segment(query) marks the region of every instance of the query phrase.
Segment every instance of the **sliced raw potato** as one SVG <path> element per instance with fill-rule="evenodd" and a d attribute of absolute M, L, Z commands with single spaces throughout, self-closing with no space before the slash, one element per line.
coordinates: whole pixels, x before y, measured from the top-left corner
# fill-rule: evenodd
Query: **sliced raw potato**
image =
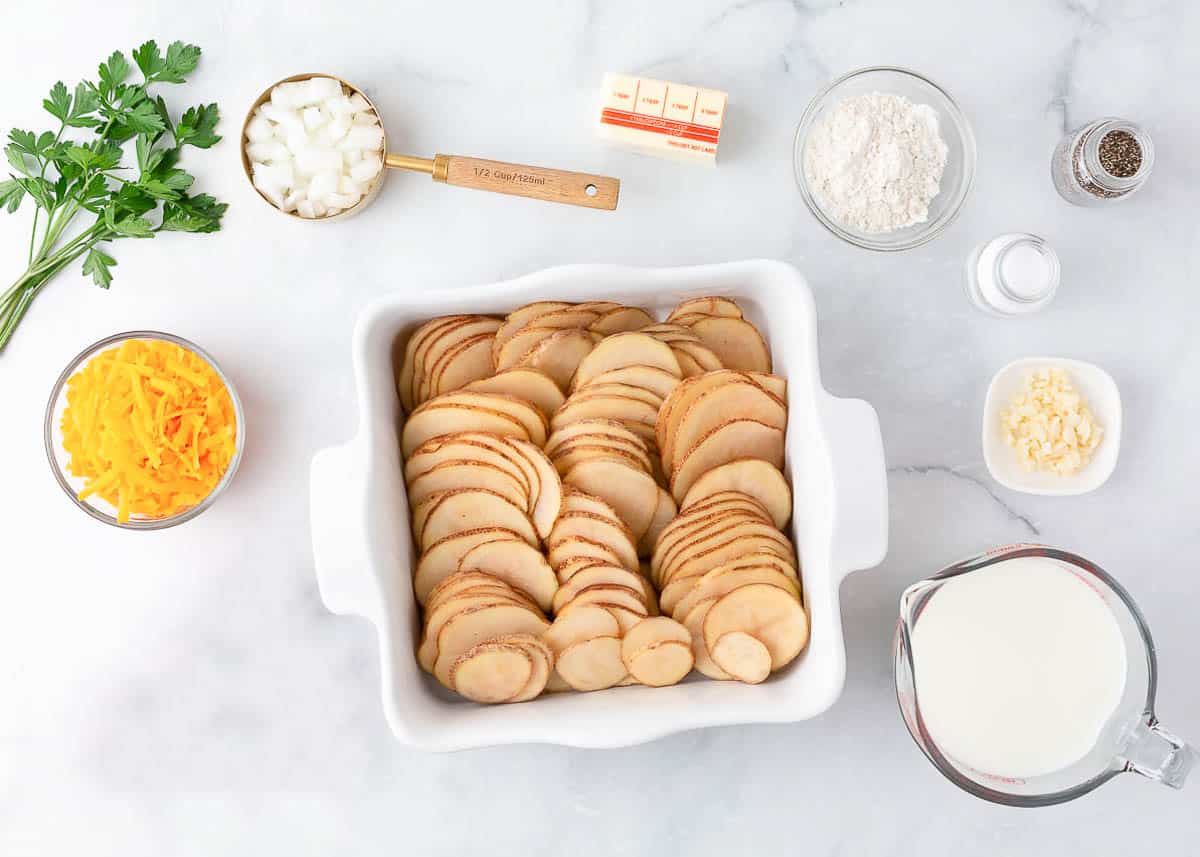
<path fill-rule="evenodd" d="M 808 640 L 809 628 L 807 614 L 797 599 L 786 591 L 768 584 L 755 583 L 745 585 L 731 591 L 717 599 L 705 616 L 702 627 L 705 645 L 711 653 L 722 636 L 738 631 L 751 635 L 762 643 L 770 654 L 770 671 L 776 671 L 792 661 L 804 648 Z"/>
<path fill-rule="evenodd" d="M 682 372 L 669 346 L 649 335 L 639 332 L 617 333 L 605 338 L 581 361 L 571 387 L 577 389 L 604 372 L 632 365 L 645 365 L 660 368 L 679 377 Z"/>
<path fill-rule="evenodd" d="M 494 350 L 494 359 L 499 349 L 519 330 L 537 316 L 551 311 L 571 307 L 570 303 L 558 301 L 538 301 L 521 306 L 509 313 L 496 333 L 496 339 L 493 346 Z"/>
<path fill-rule="evenodd" d="M 662 405 L 662 397 L 652 391 L 632 385 L 620 383 L 610 383 L 600 384 L 592 380 L 571 394 L 571 401 L 578 401 L 598 396 L 617 396 L 635 399 L 651 405 L 657 410 Z"/>
<path fill-rule="evenodd" d="M 553 671 L 554 654 L 541 638 L 530 635 L 508 635 L 499 640 L 522 645 L 533 660 L 533 672 L 525 687 L 510 702 L 524 702 L 534 699 L 546 690 Z"/>
<path fill-rule="evenodd" d="M 544 539 L 548 538 L 551 530 L 562 510 L 563 498 L 563 484 L 556 470 L 539 446 L 531 442 L 513 438 L 506 438 L 505 443 L 511 447 L 531 465 L 536 474 L 539 485 L 538 495 L 532 501 L 529 511 L 538 534 Z"/>
<path fill-rule="evenodd" d="M 515 452 L 501 440 L 499 436 L 474 432 L 464 432 L 455 434 L 438 436 L 422 444 L 412 452 L 405 464 L 405 479 L 407 483 L 436 466 L 449 461 L 476 461 L 498 467 L 514 476 L 531 497 L 535 492 L 525 472 L 514 458 Z"/>
<path fill-rule="evenodd" d="M 690 642 L 662 641 L 643 648 L 623 660 L 629 673 L 638 683 L 653 687 L 662 687 L 676 684 L 688 675 L 694 666 L 694 657 Z"/>
<path fill-rule="evenodd" d="M 556 617 L 550 626 L 543 634 L 542 638 L 556 656 L 569 646 L 592 638 L 606 636 L 619 637 L 622 629 L 615 616 L 604 607 L 593 605 L 583 605 L 567 613 Z"/>
<path fill-rule="evenodd" d="M 640 595 L 634 590 L 620 584 L 593 584 L 578 591 L 570 601 L 562 606 L 560 613 L 566 612 L 574 607 L 590 604 L 617 605 L 644 617 L 649 615 L 649 609 Z"/>
<path fill-rule="evenodd" d="M 659 413 L 659 407 L 641 400 L 624 396 L 608 395 L 594 395 L 579 397 L 573 394 L 551 419 L 551 428 L 556 431 L 579 420 L 606 419 L 620 421 L 629 430 L 644 440 L 652 440 L 654 436 L 654 425 Z"/>
<path fill-rule="evenodd" d="M 401 438 L 401 452 L 406 460 L 418 446 L 436 437 L 466 432 L 476 432 L 529 438 L 529 433 L 520 421 L 502 412 L 468 405 L 450 404 L 436 404 L 436 399 L 424 404 L 410 415 L 403 427 Z"/>
<path fill-rule="evenodd" d="M 449 597 L 463 590 L 480 586 L 495 586 L 502 589 L 507 585 L 492 575 L 481 572 L 459 572 L 450 575 L 432 588 L 428 594 L 426 604 L 427 609 L 432 609 L 438 601 Z M 518 543 L 523 543 L 514 537 Z"/>
<path fill-rule="evenodd" d="M 563 425 L 554 431 L 547 440 L 546 453 L 552 457 L 559 447 L 579 437 L 604 437 L 622 441 L 622 445 L 628 445 L 646 452 L 646 442 L 638 435 L 632 432 L 619 420 L 597 418 L 574 421 Z"/>
<path fill-rule="evenodd" d="M 672 614 L 686 615 L 694 604 L 709 597 L 720 597 L 735 588 L 750 583 L 767 583 L 786 590 L 799 599 L 801 593 L 793 569 L 784 570 L 781 566 L 787 565 L 783 558 L 773 557 L 775 564 L 771 564 L 764 555 L 762 564 L 751 564 L 755 561 L 748 557 L 733 563 L 728 563 L 712 569 L 701 576 L 676 580 L 663 589 L 660 603 L 663 611 Z"/>
<path fill-rule="evenodd" d="M 600 690 L 614 686 L 626 677 L 627 672 L 621 660 L 621 640 L 614 636 L 601 636 L 574 643 L 558 653 L 556 660 L 556 671 L 573 690 L 590 691 Z"/>
<path fill-rule="evenodd" d="M 464 388 L 473 391 L 505 394 L 530 401 L 548 418 L 564 403 L 565 397 L 560 388 L 550 376 L 538 369 L 530 367 L 516 367 L 472 382 Z"/>
<path fill-rule="evenodd" d="M 524 603 L 512 597 L 506 589 L 497 587 L 488 587 L 469 590 L 439 601 L 436 605 L 431 600 L 425 614 L 425 620 L 422 638 L 417 650 L 417 659 L 420 666 L 432 674 L 438 654 L 437 639 L 442 626 L 453 617 L 467 610 L 484 606 L 515 605 L 522 606 Z"/>
<path fill-rule="evenodd" d="M 546 418 L 532 402 L 511 395 L 460 390 L 445 394 L 429 401 L 425 407 L 434 408 L 452 406 L 476 407 L 505 414 L 518 421 L 525 429 L 528 439 L 540 447 L 547 441 L 548 425 Z M 414 417 L 423 411 L 419 409 L 414 413 Z"/>
<path fill-rule="evenodd" d="M 633 534 L 636 543 L 645 534 L 655 514 L 658 504 L 658 485 L 650 475 L 618 458 L 594 458 L 579 463 L 566 474 L 564 482 L 586 493 L 599 497 L 611 505 Z"/>
<path fill-rule="evenodd" d="M 602 315 L 612 310 L 618 309 L 622 307 L 618 302 L 598 300 L 596 301 L 587 301 L 576 304 L 575 307 L 578 310 L 585 310 L 593 312 L 598 315 Z"/>
<path fill-rule="evenodd" d="M 503 539 L 480 543 L 463 554 L 458 567 L 460 571 L 481 571 L 494 575 L 529 595 L 544 612 L 549 612 L 558 586 L 557 576 L 540 550 L 524 542 Z"/>
<path fill-rule="evenodd" d="M 769 511 L 776 527 L 782 529 L 790 518 L 792 507 L 792 496 L 790 487 L 780 471 L 768 462 L 755 458 L 744 458 L 730 461 L 703 474 L 690 488 L 680 504 L 685 511 L 692 506 L 700 504 L 712 496 L 725 491 L 737 491 L 753 497 Z"/>
<path fill-rule="evenodd" d="M 635 626 L 649 617 L 647 613 L 631 609 L 623 605 L 606 602 L 597 602 L 616 618 L 620 627 L 622 635 L 630 632 Z M 574 605 L 568 605 L 567 610 L 572 610 Z"/>
<path fill-rule="evenodd" d="M 610 520 L 603 516 L 588 512 L 568 512 L 561 515 L 556 521 L 548 539 L 551 549 L 551 565 L 557 567 L 554 556 L 561 558 L 576 555 L 597 555 L 595 551 L 585 550 L 578 553 L 563 553 L 561 546 L 575 538 L 583 539 L 586 543 L 598 544 L 606 548 L 606 554 L 600 554 L 597 558 L 612 556 L 614 563 L 634 571 L 639 568 L 635 543 L 622 520 Z M 559 552 L 555 555 L 554 548 L 559 548 Z"/>
<path fill-rule="evenodd" d="M 411 385 L 415 367 L 415 357 L 418 347 L 441 328 L 471 318 L 466 315 L 452 315 L 434 318 L 424 323 L 414 330 L 407 341 L 400 369 L 397 374 L 397 388 L 404 410 L 410 413 L 414 406 Z"/>
<path fill-rule="evenodd" d="M 493 371 L 491 359 L 491 343 L 495 337 L 493 332 L 472 337 L 445 354 L 430 372 L 431 381 L 429 387 L 431 395 L 437 395 L 458 390 L 477 380 L 488 377 Z"/>
<path fill-rule="evenodd" d="M 560 586 L 554 598 L 553 610 L 556 614 L 582 590 L 592 585 L 603 584 L 621 585 L 639 593 L 643 603 L 648 605 L 653 596 L 649 582 L 638 573 L 617 565 L 597 565 L 579 571 Z"/>
<path fill-rule="evenodd" d="M 569 560 L 586 557 L 614 564 L 625 565 L 618 553 L 602 541 L 581 536 L 571 536 L 558 541 L 550 540 L 548 544 L 547 560 L 553 568 L 557 569 Z"/>
<path fill-rule="evenodd" d="M 694 659 L 694 668 L 702 674 L 711 679 L 718 680 L 730 680 L 731 676 L 712 660 L 705 643 L 703 632 L 703 623 L 708 611 L 717 600 L 713 598 L 700 602 L 681 620 L 691 635 L 692 641 L 692 652 Z"/>
<path fill-rule="evenodd" d="M 674 424 L 674 431 L 670 439 L 670 472 L 677 470 L 684 456 L 702 438 L 732 416 L 754 421 L 786 432 L 787 412 L 786 405 L 757 384 L 745 379 L 739 379 L 706 390 L 692 401 Z"/>
<path fill-rule="evenodd" d="M 651 559 L 651 568 L 660 580 L 675 565 L 683 558 L 697 555 L 712 546 L 722 543 L 732 537 L 744 535 L 755 535 L 774 542 L 785 552 L 790 548 L 790 541 L 777 530 L 769 519 L 752 512 L 741 510 L 728 510 L 714 514 L 712 518 L 699 522 L 697 526 L 675 531 L 661 538 L 659 549 Z"/>
<path fill-rule="evenodd" d="M 772 363 L 769 348 L 757 328 L 751 323 L 739 318 L 709 317 L 694 322 L 689 327 L 717 357 L 726 368 L 771 373 Z"/>
<path fill-rule="evenodd" d="M 443 329 L 427 344 L 416 365 L 413 378 L 414 402 L 419 404 L 435 394 L 434 383 L 437 375 L 446 364 L 446 359 L 455 354 L 464 343 L 478 344 L 478 336 L 494 337 L 495 332 L 501 324 L 499 320 L 484 316 L 477 316 L 468 322 Z"/>
<path fill-rule="evenodd" d="M 707 370 L 687 352 L 682 351 L 677 348 L 672 349 L 680 365 L 684 379 L 704 374 Z"/>
<path fill-rule="evenodd" d="M 768 677 L 772 668 L 772 657 L 765 644 L 747 632 L 736 630 L 725 633 L 718 638 L 709 653 L 714 663 L 736 680 L 752 684 L 760 683 Z"/>
<path fill-rule="evenodd" d="M 578 330 L 584 335 L 581 339 L 594 342 L 593 337 L 599 335 L 586 331 L 586 327 L 597 317 L 593 312 L 564 309 L 538 316 L 530 324 L 518 331 L 495 352 L 495 369 L 502 370 L 521 364 L 524 359 L 533 352 L 534 348 L 557 332 L 565 330 Z"/>
<path fill-rule="evenodd" d="M 691 644 L 691 635 L 681 623 L 667 616 L 645 618 L 623 636 L 623 657 L 631 656 L 646 647 L 660 642 L 671 641 Z"/>
<path fill-rule="evenodd" d="M 653 393 L 660 401 L 666 398 L 680 381 L 679 377 L 666 370 L 654 366 L 630 365 L 600 373 L 589 381 L 583 388 L 592 389 L 604 384 L 616 383 L 639 388 Z"/>
<path fill-rule="evenodd" d="M 560 585 L 567 583 L 577 573 L 588 568 L 614 565 L 614 563 L 587 556 L 574 556 L 566 559 L 555 569 Z"/>
<path fill-rule="evenodd" d="M 789 541 L 768 524 L 749 523 L 740 524 L 706 534 L 680 549 L 659 567 L 659 584 L 664 587 L 673 580 L 699 575 L 721 564 L 758 550 L 769 551 L 790 562 L 794 554 Z"/>
<path fill-rule="evenodd" d="M 719 355 L 710 347 L 703 342 L 677 341 L 670 344 L 676 352 L 689 358 L 700 368 L 701 372 L 718 371 L 724 368 L 728 368 Z"/>
<path fill-rule="evenodd" d="M 715 317 L 705 313 L 694 311 L 677 314 L 670 322 L 684 326 L 689 326 L 698 321 L 708 318 Z"/>
<path fill-rule="evenodd" d="M 740 508 L 757 513 L 762 519 L 771 520 L 770 511 L 758 500 L 745 492 L 730 490 L 721 490 L 686 507 L 681 507 L 678 519 L 680 523 L 704 517 L 715 511 L 719 511 L 728 508 Z"/>
<path fill-rule="evenodd" d="M 687 451 L 671 478 L 671 491 L 677 502 L 683 499 L 696 480 L 704 474 L 721 465 L 740 458 L 751 457 L 761 458 L 777 468 L 782 469 L 784 456 L 784 432 L 778 428 L 749 419 L 732 419 L 711 430 Z"/>
<path fill-rule="evenodd" d="M 514 700 L 527 686 L 534 673 L 534 660 L 524 647 L 497 640 L 487 640 L 471 647 L 454 662 L 449 671 L 449 686 L 470 701 L 486 704 L 502 703 Z"/>
<path fill-rule="evenodd" d="M 753 383 L 746 373 L 718 369 L 699 376 L 686 379 L 679 384 L 663 402 L 655 423 L 657 445 L 663 454 L 664 465 L 669 464 L 674 447 L 674 440 L 680 423 L 693 404 L 707 393 L 728 384 L 741 383 Z M 727 418 L 746 416 L 741 414 L 728 414 Z"/>
<path fill-rule="evenodd" d="M 641 539 L 639 545 L 639 553 L 643 556 L 651 556 L 660 535 L 676 516 L 677 511 L 675 502 L 670 493 L 659 487 L 658 498 L 654 514 L 648 527 Z"/>
<path fill-rule="evenodd" d="M 703 296 L 684 300 L 677 304 L 667 317 L 667 323 L 674 322 L 682 316 L 693 314 L 739 318 L 743 317 L 741 309 L 733 299 L 721 296 Z"/>
<path fill-rule="evenodd" d="M 420 386 L 426 375 L 427 357 L 431 349 L 439 343 L 451 342 L 458 338 L 459 331 L 467 325 L 477 325 L 483 317 L 472 315 L 454 317 L 450 323 L 439 325 L 423 332 L 413 352 L 412 368 L 407 377 L 407 389 L 402 391 L 402 395 L 406 394 L 413 407 L 421 403 L 418 398 Z"/>
<path fill-rule="evenodd" d="M 437 465 L 415 477 L 408 485 L 409 504 L 414 510 L 427 499 L 438 493 L 459 489 L 484 489 L 500 495 L 520 508 L 528 508 L 529 498 L 521 483 L 510 473 L 494 465 L 470 460 L 450 460 Z"/>
<path fill-rule="evenodd" d="M 589 304 L 577 304 L 573 306 L 552 310 L 538 315 L 525 327 L 548 327 L 556 329 L 585 328 L 595 321 L 601 313 L 614 308 L 616 304 L 593 302 L 593 305 L 600 304 L 595 308 L 590 308 Z"/>
<path fill-rule="evenodd" d="M 486 489 L 473 487 L 453 489 L 432 494 L 413 508 L 413 531 L 422 550 L 441 539 L 459 532 L 490 526 L 497 526 L 517 532 L 532 546 L 538 545 L 538 537 L 526 511 L 526 506 L 517 504 L 503 495 Z"/>
<path fill-rule="evenodd" d="M 609 445 L 605 443 L 587 443 L 579 441 L 562 446 L 551 459 L 560 476 L 565 476 L 577 463 L 592 458 L 618 458 L 626 461 L 631 465 L 651 474 L 654 465 L 647 455 L 638 453 L 622 447 Z"/>
<path fill-rule="evenodd" d="M 622 332 L 635 331 L 654 323 L 654 318 L 646 310 L 636 307 L 619 306 L 604 312 L 589 326 L 590 330 L 605 335 Z"/>
<path fill-rule="evenodd" d="M 518 365 L 536 368 L 550 377 L 561 390 L 567 390 L 580 362 L 594 349 L 601 335 L 582 329 L 575 328 L 556 331 L 536 344 L 519 359 Z"/>
<path fill-rule="evenodd" d="M 678 516 L 660 536 L 650 560 L 651 569 L 656 575 L 666 562 L 677 555 L 681 547 L 692 544 L 698 539 L 726 529 L 734 525 L 754 521 L 773 525 L 768 516 L 746 503 L 745 506 L 724 506 L 701 516 Z"/>
<path fill-rule="evenodd" d="M 431 590 L 440 582 L 457 571 L 462 557 L 471 549 L 484 542 L 505 538 L 521 540 L 520 534 L 510 530 L 491 527 L 456 534 L 430 546 L 420 557 L 414 572 L 413 587 L 418 603 L 424 605 Z"/>
<path fill-rule="evenodd" d="M 632 534 L 621 520 L 615 508 L 602 498 L 589 494 L 567 485 L 564 488 L 564 512 L 581 512 L 599 516 L 611 521 L 623 530 L 632 542 Z"/>
<path fill-rule="evenodd" d="M 437 656 L 432 673 L 444 686 L 454 689 L 449 675 L 455 663 L 461 655 L 477 644 L 508 634 L 530 634 L 540 636 L 550 624 L 544 616 L 523 606 L 505 604 L 469 608 L 451 617 L 441 628 L 437 636 Z"/>
<path fill-rule="evenodd" d="M 749 378 L 759 384 L 786 404 L 787 400 L 787 383 L 785 379 L 776 375 L 758 372 L 750 371 L 745 373 Z"/>

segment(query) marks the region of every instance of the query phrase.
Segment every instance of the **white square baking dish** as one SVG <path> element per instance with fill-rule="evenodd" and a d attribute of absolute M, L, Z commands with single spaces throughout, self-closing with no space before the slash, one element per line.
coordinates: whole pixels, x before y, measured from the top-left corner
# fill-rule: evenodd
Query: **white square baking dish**
<path fill-rule="evenodd" d="M 592 265 L 559 267 L 485 286 L 439 291 L 415 289 L 378 299 L 362 313 L 352 340 L 359 415 L 357 435 L 347 444 L 318 451 L 311 465 L 311 513 L 315 564 L 322 599 L 333 613 L 365 616 L 378 629 L 385 714 L 396 737 L 407 745 L 432 750 L 452 750 L 511 743 L 540 742 L 592 748 L 626 746 L 692 728 L 739 723 L 797 721 L 815 716 L 833 705 L 844 685 L 845 664 L 838 587 L 845 574 L 879 564 L 886 552 L 888 512 L 885 462 L 877 415 L 865 401 L 832 397 L 822 386 L 818 367 L 815 307 L 810 289 L 795 267 L 775 261 L 748 261 L 696 267 L 644 268 Z M 504 313 L 531 300 L 611 300 L 645 307 L 662 315 L 683 298 L 711 294 L 731 295 L 769 340 L 776 371 L 788 380 L 787 476 L 795 488 L 792 536 L 798 546 L 805 597 L 812 625 L 810 645 L 797 661 L 759 686 L 692 678 L 666 689 L 631 686 L 590 693 L 554 693 L 521 705 L 479 706 L 446 693 L 418 668 L 414 655 L 420 625 L 409 576 L 414 559 L 398 445 L 402 417 L 394 382 L 394 357 L 416 325 L 432 316 L 453 313 Z"/>

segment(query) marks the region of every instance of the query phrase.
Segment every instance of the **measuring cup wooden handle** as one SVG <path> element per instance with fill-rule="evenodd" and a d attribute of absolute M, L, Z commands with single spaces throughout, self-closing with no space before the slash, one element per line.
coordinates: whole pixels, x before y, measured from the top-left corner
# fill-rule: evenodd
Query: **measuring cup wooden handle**
<path fill-rule="evenodd" d="M 597 209 L 614 210 L 617 206 L 620 184 L 618 179 L 604 176 L 460 156 L 438 154 L 434 160 L 433 179 L 457 186 Z"/>

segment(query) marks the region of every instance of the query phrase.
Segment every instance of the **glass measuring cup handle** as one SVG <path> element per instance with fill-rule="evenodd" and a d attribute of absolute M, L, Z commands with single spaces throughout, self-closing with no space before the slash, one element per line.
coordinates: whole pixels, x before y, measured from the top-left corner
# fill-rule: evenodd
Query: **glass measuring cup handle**
<path fill-rule="evenodd" d="M 1122 757 L 1126 764 L 1126 769 L 1176 789 L 1180 789 L 1199 757 L 1195 749 L 1163 727 L 1152 716 L 1137 723 L 1130 733 Z"/>

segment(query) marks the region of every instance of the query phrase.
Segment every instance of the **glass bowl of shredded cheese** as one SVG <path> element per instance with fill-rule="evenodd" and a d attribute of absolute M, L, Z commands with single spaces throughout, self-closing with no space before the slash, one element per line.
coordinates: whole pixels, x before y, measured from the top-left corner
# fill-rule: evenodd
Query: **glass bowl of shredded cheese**
<path fill-rule="evenodd" d="M 107 337 L 79 353 L 58 377 L 48 402 L 44 425 L 45 448 L 53 473 L 68 497 L 91 517 L 119 528 L 142 530 L 164 529 L 190 520 L 212 505 L 233 479 L 244 449 L 244 412 L 234 385 L 207 353 L 182 337 L 155 331 L 132 331 Z"/>

